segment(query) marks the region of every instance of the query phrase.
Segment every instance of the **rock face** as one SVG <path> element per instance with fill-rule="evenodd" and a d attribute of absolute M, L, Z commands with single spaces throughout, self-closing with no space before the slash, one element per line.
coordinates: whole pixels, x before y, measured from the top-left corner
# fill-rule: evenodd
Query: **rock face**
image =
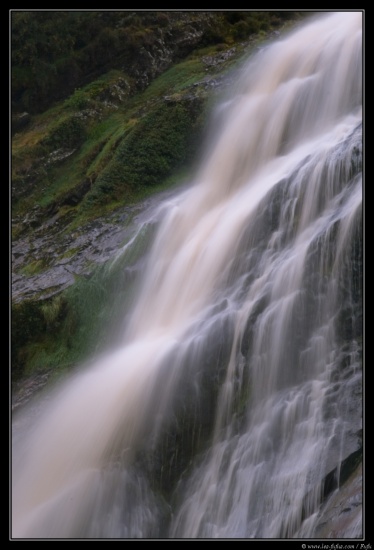
<path fill-rule="evenodd" d="M 110 220 L 119 217 L 125 221 L 128 213 L 124 211 L 121 215 L 117 214 L 108 219 L 94 221 L 78 231 L 63 236 L 59 236 L 58 222 L 51 219 L 48 224 L 49 228 L 48 233 L 45 225 L 41 226 L 33 238 L 27 237 L 14 243 L 12 251 L 12 261 L 15 271 L 21 265 L 27 264 L 28 260 L 41 266 L 40 272 L 30 276 L 20 273 L 12 275 L 12 297 L 15 302 L 25 299 L 51 297 L 75 282 L 75 276 L 83 275 L 88 276 L 94 264 L 102 263 L 109 259 L 120 246 L 126 236 L 126 230 L 120 222 L 115 224 Z"/>
<path fill-rule="evenodd" d="M 21 238 L 14 242 L 12 248 L 12 300 L 16 303 L 26 299 L 44 299 L 52 297 L 74 283 L 77 277 L 83 276 L 88 278 L 95 268 L 114 257 L 129 240 L 135 226 L 151 215 L 159 202 L 174 191 L 167 191 L 155 195 L 139 204 L 129 207 L 118 209 L 113 213 L 89 223 L 70 233 L 62 232 L 63 227 L 57 216 L 53 217 L 46 223 L 35 229 L 32 235 Z M 22 273 L 22 266 L 36 265 L 36 274 Z"/>
<path fill-rule="evenodd" d="M 324 505 L 319 515 L 319 522 L 316 528 L 315 534 L 315 538 L 327 539 L 332 538 L 336 539 L 359 538 L 363 537 L 362 520 L 363 480 L 362 464 L 360 461 L 357 467 L 343 484 L 333 492 Z"/>
<path fill-rule="evenodd" d="M 141 47 L 134 57 L 133 61 L 130 65 L 126 64 L 123 68 L 127 73 L 135 79 L 137 89 L 144 89 L 157 76 L 168 68 L 176 59 L 184 57 L 201 43 L 207 30 L 214 24 L 214 15 L 208 12 L 196 13 L 191 14 L 187 12 L 169 12 L 167 15 L 167 27 L 160 26 L 154 35 L 151 36 L 148 43 Z"/>

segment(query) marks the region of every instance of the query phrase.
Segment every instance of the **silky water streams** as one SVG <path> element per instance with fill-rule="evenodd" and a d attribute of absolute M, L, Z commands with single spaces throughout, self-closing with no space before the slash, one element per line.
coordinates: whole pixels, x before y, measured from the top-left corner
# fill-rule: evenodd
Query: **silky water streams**
<path fill-rule="evenodd" d="M 136 304 L 128 319 L 122 344 L 76 374 L 52 392 L 22 434 L 14 432 L 12 459 L 12 538 L 313 538 L 326 492 L 326 480 L 333 471 L 338 481 L 341 463 L 361 446 L 362 424 L 362 14 L 358 12 L 323 14 L 282 40 L 265 47 L 240 70 L 236 87 L 221 105 L 216 125 L 194 184 L 166 205 L 145 267 Z M 350 536 L 362 536 L 361 515 Z"/>

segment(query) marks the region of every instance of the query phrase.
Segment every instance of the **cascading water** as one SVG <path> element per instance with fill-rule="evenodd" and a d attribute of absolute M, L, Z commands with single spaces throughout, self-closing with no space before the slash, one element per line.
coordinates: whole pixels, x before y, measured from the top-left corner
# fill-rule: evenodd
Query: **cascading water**
<path fill-rule="evenodd" d="M 326 479 L 334 470 L 338 481 L 341 462 L 360 447 L 361 412 L 362 216 L 361 140 L 362 102 L 362 13 L 326 13 L 283 40 L 265 48 L 245 66 L 230 99 L 221 106 L 221 122 L 193 187 L 168 204 L 149 257 L 137 304 L 129 320 L 122 346 L 76 375 L 52 393 L 26 434 L 14 438 L 12 480 L 13 538 L 195 538 L 268 538 L 313 537 L 326 490 Z M 349 536 L 362 536 L 360 515 Z"/>

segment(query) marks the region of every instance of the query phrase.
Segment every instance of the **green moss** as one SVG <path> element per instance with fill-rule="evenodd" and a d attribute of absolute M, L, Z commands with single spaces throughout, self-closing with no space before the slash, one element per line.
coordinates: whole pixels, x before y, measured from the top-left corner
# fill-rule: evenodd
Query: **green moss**
<path fill-rule="evenodd" d="M 41 272 L 45 269 L 46 265 L 45 260 L 43 259 L 39 259 L 33 261 L 29 263 L 23 268 L 20 271 L 23 275 L 30 276 L 34 275 Z"/>
<path fill-rule="evenodd" d="M 198 113 L 191 113 L 187 106 L 181 103 L 172 103 L 168 105 L 161 105 L 145 115 L 123 139 L 117 148 L 112 160 L 101 173 L 86 198 L 86 206 L 89 207 L 96 203 L 104 204 L 114 199 L 124 198 L 131 192 L 159 184 L 188 159 L 190 159 L 193 151 L 193 145 L 190 140 L 191 132 Z"/>
<path fill-rule="evenodd" d="M 164 96 L 166 94 L 179 91 L 186 88 L 187 86 L 205 76 L 205 67 L 201 61 L 200 57 L 196 57 L 191 54 L 188 59 L 173 66 L 156 78 L 144 92 L 141 97 L 141 101 L 147 101 Z"/>
<path fill-rule="evenodd" d="M 72 249 L 68 249 L 66 252 L 59 256 L 59 260 L 70 258 L 74 256 L 79 250 L 79 248 L 70 248 Z"/>
<path fill-rule="evenodd" d="M 41 307 L 41 311 L 44 317 L 47 327 L 55 326 L 58 320 L 62 317 L 64 309 L 66 305 L 66 301 L 65 301 L 63 296 L 59 295 L 51 300 L 47 300 L 42 303 Z"/>

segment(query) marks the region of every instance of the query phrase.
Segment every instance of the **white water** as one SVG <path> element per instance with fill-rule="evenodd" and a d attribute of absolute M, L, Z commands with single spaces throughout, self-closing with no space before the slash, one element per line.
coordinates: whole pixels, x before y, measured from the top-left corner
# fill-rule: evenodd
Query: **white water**
<path fill-rule="evenodd" d="M 138 300 L 127 329 L 122 347 L 73 377 L 51 395 L 37 422 L 13 443 L 12 535 L 16 538 L 215 537 L 271 538 L 312 536 L 323 491 L 323 479 L 349 452 L 349 414 L 338 372 L 344 355 L 350 388 L 360 387 L 361 375 L 354 330 L 345 341 L 336 333 L 342 307 L 342 279 L 350 288 L 351 258 L 361 213 L 362 189 L 361 175 L 352 173 L 352 159 L 361 142 L 362 98 L 362 13 L 349 12 L 323 15 L 286 39 L 267 47 L 242 70 L 237 87 L 222 108 L 221 120 L 193 187 L 170 204 L 151 251 Z M 160 498 L 151 474 L 164 478 L 175 463 L 188 468 L 181 481 L 171 475 L 167 487 L 172 497 L 167 505 Z M 176 434 L 183 439 L 185 421 L 187 448 L 175 446 L 187 459 L 159 451 Z M 167 462 L 151 468 L 144 457 Z M 188 445 L 188 437 L 201 453 L 197 458 Z M 344 295 L 353 312 L 351 288 Z"/>

